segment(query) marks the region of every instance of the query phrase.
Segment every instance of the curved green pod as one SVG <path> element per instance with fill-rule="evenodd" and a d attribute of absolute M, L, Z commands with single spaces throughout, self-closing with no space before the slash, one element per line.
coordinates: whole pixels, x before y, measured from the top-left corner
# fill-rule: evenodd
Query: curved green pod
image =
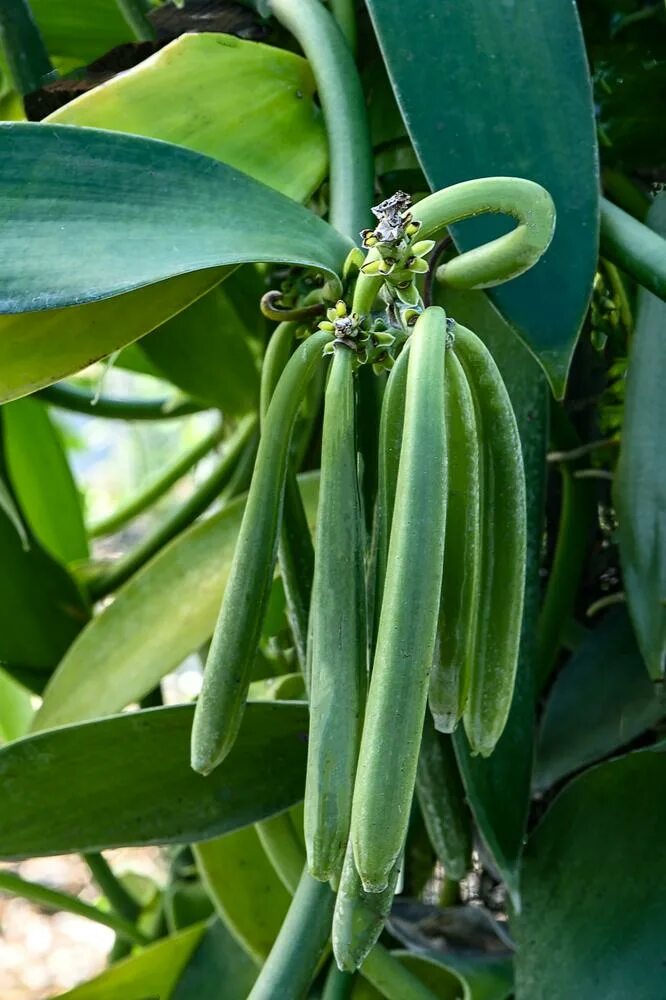
<path fill-rule="evenodd" d="M 411 335 L 402 443 L 386 573 L 375 654 L 359 758 L 352 811 L 351 834 L 355 863 L 366 891 L 379 892 L 387 887 L 392 870 L 405 844 L 436 637 L 442 571 L 446 509 L 446 438 L 444 422 L 446 317 L 442 308 L 430 307 L 421 314 Z"/>
<path fill-rule="evenodd" d="M 354 352 L 344 344 L 336 344 L 325 397 L 320 485 L 310 626 L 311 655 L 310 698 L 310 723 L 304 809 L 304 829 L 309 870 L 314 877 L 324 882 L 339 876 L 348 838 L 354 778 L 358 754 L 367 681 L 366 601 L 363 558 L 364 529 L 357 474 L 355 413 Z"/>
<path fill-rule="evenodd" d="M 380 892 L 366 892 L 355 867 L 351 842 L 347 848 L 337 893 L 332 928 L 333 951 L 338 967 L 341 971 L 353 972 L 360 967 L 381 934 L 390 911 L 402 865 L 402 858 L 398 859 L 391 872 L 386 889 Z"/>
<path fill-rule="evenodd" d="M 416 786 L 418 800 L 430 841 L 438 858 L 444 867 L 446 878 L 458 881 L 464 877 L 471 867 L 472 833 L 471 816 L 465 802 L 465 796 L 450 737 L 439 735 L 430 719 L 426 716 L 418 764 Z"/>
<path fill-rule="evenodd" d="M 192 734 L 191 763 L 194 770 L 206 775 L 222 761 L 233 745 L 241 719 L 273 574 L 290 437 L 298 410 L 308 383 L 322 359 L 323 347 L 331 338 L 329 333 L 317 332 L 304 342 L 291 357 L 280 378 L 267 412 L 232 566 L 207 660 L 202 690 L 195 711 Z"/>
<path fill-rule="evenodd" d="M 496 364 L 482 341 L 465 327 L 456 323 L 454 350 L 464 369 L 474 398 L 480 448 L 481 541 L 478 610 L 473 644 L 470 650 L 469 694 L 463 717 L 466 733 L 473 753 L 489 756 L 502 734 L 512 701 L 522 620 L 526 555 L 526 507 L 524 473 L 519 433 L 508 394 Z"/>
<path fill-rule="evenodd" d="M 446 418 L 448 469 L 448 494 L 444 569 L 436 647 L 429 689 L 429 706 L 437 729 L 444 733 L 453 732 L 462 716 L 468 693 L 470 670 L 468 659 L 475 628 L 478 603 L 480 536 L 480 485 L 479 480 L 480 458 L 478 432 L 473 397 L 462 366 L 454 352 L 450 352 L 447 361 L 446 388 Z"/>

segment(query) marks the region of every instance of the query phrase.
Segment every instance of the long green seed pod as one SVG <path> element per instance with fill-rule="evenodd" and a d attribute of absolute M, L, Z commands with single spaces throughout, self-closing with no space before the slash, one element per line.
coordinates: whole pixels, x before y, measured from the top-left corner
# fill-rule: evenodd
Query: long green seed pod
<path fill-rule="evenodd" d="M 442 572 L 446 508 L 446 439 L 444 421 L 446 317 L 442 308 L 430 307 L 419 317 L 411 336 L 402 445 L 379 627 L 353 800 L 351 835 L 356 866 L 366 891 L 379 892 L 385 890 L 406 838 L 436 636 Z"/>
<path fill-rule="evenodd" d="M 468 329 L 456 324 L 454 349 L 463 366 L 474 397 L 481 453 L 480 476 L 481 521 L 480 580 L 477 621 L 470 661 L 469 695 L 463 718 L 472 752 L 488 756 L 493 750 L 503 731 L 511 704 L 517 664 L 524 594 L 526 551 L 526 508 L 523 464 L 519 433 L 510 400 L 497 366 L 482 341 Z"/>
<path fill-rule="evenodd" d="M 464 792 L 450 737 L 438 735 L 430 718 L 426 717 L 418 765 L 416 786 L 417 796 L 429 838 L 438 858 L 444 867 L 447 879 L 460 880 L 471 868 L 472 833 L 470 813 L 466 806 Z"/>
<path fill-rule="evenodd" d="M 467 696 L 470 668 L 467 662 L 475 630 L 479 587 L 480 516 L 479 477 L 480 454 L 473 397 L 463 369 L 454 352 L 450 352 L 447 362 L 446 389 L 446 419 L 448 466 L 448 494 L 445 557 L 436 649 L 430 681 L 429 704 L 437 730 L 446 733 L 453 732 L 462 716 Z"/>
<path fill-rule="evenodd" d="M 407 341 L 388 377 L 382 405 L 379 434 L 378 478 L 377 499 L 375 522 L 374 554 L 375 562 L 374 602 L 376 610 L 373 632 L 376 634 L 387 563 L 390 528 L 392 519 L 403 430 L 409 349 L 409 341 Z"/>
<path fill-rule="evenodd" d="M 338 888 L 332 926 L 332 940 L 334 956 L 340 970 L 352 972 L 359 968 L 380 936 L 390 911 L 401 867 L 401 858 L 397 861 L 391 872 L 387 888 L 380 892 L 365 892 L 354 863 L 352 845 L 349 841 Z"/>
<path fill-rule="evenodd" d="M 304 827 L 308 864 L 311 874 L 323 882 L 339 876 L 348 838 L 352 796 L 367 681 L 366 604 L 363 561 L 364 531 L 357 473 L 353 366 L 354 352 L 344 345 L 336 345 L 325 398 L 320 482 L 311 619 L 310 725 L 304 808 Z"/>
<path fill-rule="evenodd" d="M 323 347 L 331 339 L 329 333 L 317 332 L 306 340 L 291 357 L 279 381 L 267 413 L 230 574 L 207 660 L 202 690 L 195 711 L 192 734 L 191 763 L 194 770 L 206 775 L 222 761 L 233 745 L 241 720 L 273 574 L 289 443 L 294 421 L 309 380 L 322 360 Z"/>

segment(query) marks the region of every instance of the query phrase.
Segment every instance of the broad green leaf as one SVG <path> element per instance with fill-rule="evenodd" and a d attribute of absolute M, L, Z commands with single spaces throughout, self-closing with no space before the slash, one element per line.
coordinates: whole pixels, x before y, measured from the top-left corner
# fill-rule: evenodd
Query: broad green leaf
<path fill-rule="evenodd" d="M 116 846 L 158 843 L 187 843 L 222 835 L 289 808 L 302 798 L 307 742 L 307 707 L 299 703 L 269 703 L 248 704 L 238 739 L 225 762 L 207 779 L 194 773 L 188 763 L 193 707 L 188 705 L 139 711 L 37 734 L 0 749 L 0 786 L 3 790 L 3 811 L 0 820 L 0 859 L 100 850 Z"/>
<path fill-rule="evenodd" d="M 247 827 L 235 832 L 198 845 L 195 850 L 198 868 L 219 915 L 248 954 L 259 966 L 267 958 L 287 912 L 291 899 L 267 857 L 254 827 Z"/>
<path fill-rule="evenodd" d="M 29 0 L 31 8 L 49 51 L 54 58 L 72 65 L 81 65 L 90 62 L 120 44 L 134 40 L 131 30 L 121 14 L 116 0 L 86 0 L 85 4 L 77 0 Z"/>
<path fill-rule="evenodd" d="M 155 997 L 159 1000 L 168 1000 L 204 938 L 207 928 L 205 924 L 198 924 L 165 938 L 129 957 L 113 964 L 92 980 L 86 982 L 62 995 L 62 1000 L 112 1000 Z"/>
<path fill-rule="evenodd" d="M 141 350 L 168 379 L 193 396 L 220 408 L 229 415 L 246 413 L 258 407 L 259 379 L 257 366 L 247 341 L 248 332 L 234 308 L 223 286 L 214 289 L 141 341 Z M 257 314 L 259 317 L 259 304 L 257 299 Z"/>
<path fill-rule="evenodd" d="M 198 649 L 212 634 L 229 571 L 243 510 L 244 499 L 238 499 L 216 514 L 184 532 L 156 556 L 118 592 L 114 601 L 93 620 L 64 658 L 44 695 L 44 701 L 35 719 L 35 729 L 42 729 L 110 714 L 147 694 L 165 674 L 177 667 L 188 654 Z M 305 504 L 311 515 L 316 508 L 318 478 L 310 475 L 301 480 Z"/>
<path fill-rule="evenodd" d="M 2 423 L 6 461 L 10 478 L 19 503 L 34 535 L 49 554 L 62 563 L 88 558 L 88 547 L 80 498 L 59 433 L 53 424 L 44 405 L 35 399 L 21 399 L 4 406 Z"/>
<path fill-rule="evenodd" d="M 573 348 L 587 308 L 597 259 L 599 186 L 595 126 L 587 61 L 575 5 L 557 0 L 527 0 L 506 4 L 475 0 L 464 3 L 443 3 L 439 0 L 367 0 L 402 114 L 431 187 L 435 189 L 480 176 L 506 175 L 521 176 L 539 182 L 552 194 L 557 210 L 557 224 L 553 241 L 543 260 L 527 274 L 490 292 L 493 299 L 543 366 L 557 395 L 562 394 Z M 498 235 L 496 222 L 485 218 L 453 229 L 458 248 L 465 251 Z"/>
<path fill-rule="evenodd" d="M 12 222 L 0 225 L 0 263 L 4 276 L 0 309 L 3 313 L 32 312 L 98 301 L 182 274 L 246 262 L 285 262 L 310 266 L 334 275 L 340 269 L 351 244 L 319 218 L 286 197 L 225 164 L 169 143 L 96 129 L 29 123 L 0 124 L 0 213 Z"/>
<path fill-rule="evenodd" d="M 327 142 L 321 112 L 314 100 L 315 82 L 307 62 L 293 53 L 226 34 L 185 34 L 137 66 L 90 91 L 48 116 L 49 122 L 111 129 L 172 142 L 223 161 L 296 200 L 305 200 L 320 184 L 327 170 Z"/>
<path fill-rule="evenodd" d="M 30 694 L 26 688 L 19 684 L 4 670 L 0 667 L 0 744 L 17 739 L 25 734 L 28 730 L 34 713 L 31 705 Z"/>
<path fill-rule="evenodd" d="M 246 1000 L 249 994 L 257 974 L 256 967 L 221 920 L 212 919 L 186 966 L 169 1000 L 220 1000 L 220 986 L 224 988 L 224 1000 Z"/>
<path fill-rule="evenodd" d="M 631 626 L 624 610 L 616 608 L 591 632 L 558 675 L 550 693 L 540 726 L 534 782 L 538 790 L 546 789 L 563 777 L 628 744 L 666 715 L 666 704 L 646 674 Z"/>
<path fill-rule="evenodd" d="M 229 274 L 229 268 L 218 268 L 182 276 L 120 296 L 86 305 L 26 314 L 0 315 L 0 403 L 21 396 L 64 377 L 136 340 L 170 318 L 207 292 Z"/>
<path fill-rule="evenodd" d="M 62 566 L 56 562 L 30 537 L 27 551 L 11 520 L 0 509 L 0 551 L 2 555 L 2 571 L 0 575 L 0 664 L 11 674 L 35 691 L 40 692 L 52 671 L 87 620 L 89 613 L 78 587 Z"/>
<path fill-rule="evenodd" d="M 22 123 L 0 126 L 0 145 L 12 150 L 0 160 L 0 206 L 8 193 L 11 164 L 24 172 L 15 160 L 42 154 L 50 159 L 51 171 L 32 165 L 17 201 L 34 220 L 29 253 L 14 293 L 0 299 L 0 312 L 50 308 L 74 299 L 91 303 L 50 311 L 0 317 L 0 400 L 12 398 L 54 381 L 127 344 L 160 325 L 218 283 L 229 271 L 214 265 L 222 260 L 285 258 L 336 270 L 347 252 L 347 241 L 307 210 L 220 163 L 176 147 L 145 139 L 92 130 Z M 64 203 L 55 188 L 71 183 L 70 171 L 87 176 Z M 170 273 L 202 270 L 118 297 L 117 293 L 127 288 L 158 281 Z M 58 201 L 48 222 L 36 189 Z M 0 243 L 0 260 L 17 251 L 16 241 Z M 90 226 L 80 214 L 88 209 L 106 216 L 106 225 L 98 214 Z M 18 236 L 22 214 L 12 210 L 11 232 Z M 104 194 L 95 196 L 95 179 L 105 170 Z M 138 155 L 139 163 L 123 162 L 122 148 Z M 90 141 L 100 157 L 90 172 Z M 215 209 L 214 188 L 226 207 Z M 206 251 L 205 229 L 213 239 Z M 39 263 L 38 241 L 46 255 Z M 201 226 L 195 221 L 197 198 Z M 93 247 L 87 252 L 85 232 Z M 113 210 L 114 196 L 122 202 Z M 155 174 L 148 163 L 155 160 Z M 81 267 L 85 257 L 90 268 Z M 27 290 L 31 282 L 35 296 Z M 56 256 L 64 253 L 58 266 Z"/>
<path fill-rule="evenodd" d="M 565 786 L 527 842 L 521 882 L 522 911 L 511 923 L 517 946 L 515 1000 L 552 1000 L 556 997 L 603 998 L 607 1000 L 661 1000 L 664 994 L 663 926 L 666 919 L 666 896 L 660 891 L 666 866 L 666 801 L 661 793 L 666 779 L 666 753 L 647 750 L 593 768 Z"/>
<path fill-rule="evenodd" d="M 654 680 L 662 680 L 666 671 L 666 463 L 664 459 L 663 430 L 666 419 L 666 397 L 664 390 L 666 375 L 666 352 L 664 348 L 664 331 L 666 327 L 666 303 L 640 287 L 635 331 L 630 351 L 620 456 L 614 486 L 614 495 L 619 521 L 618 536 L 625 591 L 639 646 L 650 675 Z M 647 224 L 666 237 L 666 193 L 661 193 L 648 214 Z"/>
<path fill-rule="evenodd" d="M 428 957 L 405 952 L 393 952 L 394 956 L 423 984 L 431 989 L 433 996 L 442 1000 L 475 1000 L 468 987 L 456 973 Z M 377 988 L 366 978 L 358 976 L 351 993 L 352 1000 L 378 1000 L 389 995 L 397 999 L 397 994 L 393 992 L 389 994 L 379 988 L 380 980 L 376 980 Z M 391 986 L 389 980 L 386 986 Z"/>
<path fill-rule="evenodd" d="M 27 532 L 20 513 L 17 507 L 14 499 L 4 479 L 0 478 L 0 510 L 9 520 L 14 527 L 21 541 L 23 548 L 27 550 L 30 544 Z"/>
<path fill-rule="evenodd" d="M 482 837 L 515 899 L 518 891 L 518 868 L 529 804 L 534 740 L 535 662 L 535 634 L 541 587 L 539 571 L 544 508 L 545 460 L 547 446 L 548 398 L 545 380 L 537 364 L 516 338 L 512 329 L 498 314 L 482 292 L 455 293 L 447 291 L 444 301 L 448 312 L 483 338 L 497 362 L 508 390 L 517 419 L 523 451 L 528 509 L 528 528 L 527 571 L 522 640 L 513 703 L 504 733 L 490 758 L 472 757 L 461 726 L 454 737 L 454 744 L 469 803 Z"/>

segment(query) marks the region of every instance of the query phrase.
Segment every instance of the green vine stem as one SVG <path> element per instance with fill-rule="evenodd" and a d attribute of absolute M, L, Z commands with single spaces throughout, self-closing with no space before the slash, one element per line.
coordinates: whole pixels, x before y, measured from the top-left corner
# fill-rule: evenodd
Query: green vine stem
<path fill-rule="evenodd" d="M 619 171 L 605 166 L 602 171 L 602 185 L 605 192 L 615 204 L 640 221 L 644 221 L 650 206 L 650 198 L 631 179 Z"/>
<path fill-rule="evenodd" d="M 95 907 L 67 894 L 24 879 L 18 875 L 7 871 L 0 871 L 0 890 L 28 899 L 42 906 L 71 913 L 94 921 L 106 926 L 133 943 L 144 946 L 150 943 L 148 938 L 129 921 L 111 912 L 104 912 Z"/>
<path fill-rule="evenodd" d="M 666 240 L 606 199 L 601 200 L 601 225 L 600 234 L 602 255 L 632 277 L 640 284 L 666 302 Z"/>
<path fill-rule="evenodd" d="M 124 19 L 132 30 L 135 36 L 138 41 L 151 41 L 155 39 L 156 33 L 146 14 L 146 8 L 142 0 L 116 0 L 116 3 Z"/>
<path fill-rule="evenodd" d="M 34 19 L 27 0 L 0 0 L 0 46 L 4 52 L 15 87 L 22 96 L 34 92 L 42 86 L 45 79 L 55 72 L 39 29 Z"/>
<path fill-rule="evenodd" d="M 220 424 L 169 466 L 152 482 L 143 490 L 137 493 L 110 515 L 90 526 L 88 533 L 91 538 L 105 536 L 116 532 L 156 502 L 198 462 L 203 458 L 221 441 L 225 428 Z"/>
<path fill-rule="evenodd" d="M 360 970 L 363 977 L 377 989 L 386 1000 L 435 1000 L 435 994 L 389 952 L 380 945 L 375 945 L 367 957 Z"/>
<path fill-rule="evenodd" d="M 117 877 L 101 853 L 86 852 L 82 855 L 98 887 L 117 916 L 134 924 L 140 912 L 140 907 L 138 903 Z"/>
<path fill-rule="evenodd" d="M 353 55 L 356 51 L 357 39 L 357 29 L 355 12 L 354 7 L 354 0 L 331 0 L 331 11 L 347 42 L 349 48 Z"/>
<path fill-rule="evenodd" d="M 327 883 L 318 882 L 304 868 L 290 907 L 271 951 L 249 995 L 248 1000 L 288 1000 L 305 995 L 314 977 L 317 968 L 328 947 L 335 898 Z"/>
<path fill-rule="evenodd" d="M 46 402 L 64 409 L 88 415 L 112 419 L 133 420 L 158 420 L 182 417 L 211 408 L 193 399 L 184 396 L 151 400 L 121 399 L 102 395 L 98 397 L 91 391 L 67 382 L 61 382 L 43 388 L 36 394 Z"/>
<path fill-rule="evenodd" d="M 114 563 L 110 569 L 91 579 L 87 584 L 91 599 L 96 601 L 113 592 L 145 565 L 149 559 L 193 522 L 198 516 L 204 512 L 227 486 L 229 493 L 239 466 L 243 465 L 248 450 L 252 459 L 255 451 L 257 421 L 254 415 L 243 420 L 234 435 L 228 442 L 228 446 L 220 462 L 203 483 L 198 487 L 187 501 L 170 515 L 151 533 L 143 537 L 139 543 L 125 555 Z"/>
<path fill-rule="evenodd" d="M 413 221 L 421 223 L 418 239 L 437 238 L 445 228 L 456 222 L 488 213 L 509 215 L 517 220 L 518 225 L 508 234 L 460 255 L 437 269 L 437 281 L 452 287 L 470 289 L 491 287 L 519 276 L 534 265 L 547 249 L 551 241 L 555 224 L 555 209 L 552 199 L 546 190 L 532 181 L 510 177 L 490 177 L 456 184 L 428 196 L 416 204 L 411 211 Z"/>
<path fill-rule="evenodd" d="M 538 687 L 542 688 L 547 682 L 563 642 L 563 633 L 573 614 L 575 599 L 585 564 L 590 531 L 595 512 L 595 495 L 589 483 L 575 478 L 574 473 L 584 455 L 580 453 L 580 442 L 572 426 L 560 406 L 551 406 L 551 429 L 552 443 L 558 451 L 574 457 L 567 461 L 562 461 L 559 466 L 562 488 L 559 524 L 551 569 L 537 624 L 536 660 L 538 676 Z"/>
<path fill-rule="evenodd" d="M 355 63 L 347 42 L 332 14 L 317 0 L 270 0 L 267 7 L 281 24 L 294 35 L 310 64 L 315 79 L 325 121 L 329 145 L 330 171 L 330 206 L 329 221 L 338 231 L 356 241 L 362 228 L 366 225 L 373 192 L 374 162 L 363 92 Z"/>

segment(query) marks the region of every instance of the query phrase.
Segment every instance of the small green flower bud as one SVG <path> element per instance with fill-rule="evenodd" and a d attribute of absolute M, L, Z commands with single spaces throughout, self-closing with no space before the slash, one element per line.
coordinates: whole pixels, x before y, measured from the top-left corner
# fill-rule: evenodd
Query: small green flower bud
<path fill-rule="evenodd" d="M 410 270 L 415 273 L 427 273 L 428 269 L 428 263 L 424 260 L 415 256 L 408 265 Z"/>
<path fill-rule="evenodd" d="M 435 247 L 435 241 L 431 240 L 423 240 L 415 243 L 411 248 L 412 254 L 417 257 L 424 257 Z"/>

